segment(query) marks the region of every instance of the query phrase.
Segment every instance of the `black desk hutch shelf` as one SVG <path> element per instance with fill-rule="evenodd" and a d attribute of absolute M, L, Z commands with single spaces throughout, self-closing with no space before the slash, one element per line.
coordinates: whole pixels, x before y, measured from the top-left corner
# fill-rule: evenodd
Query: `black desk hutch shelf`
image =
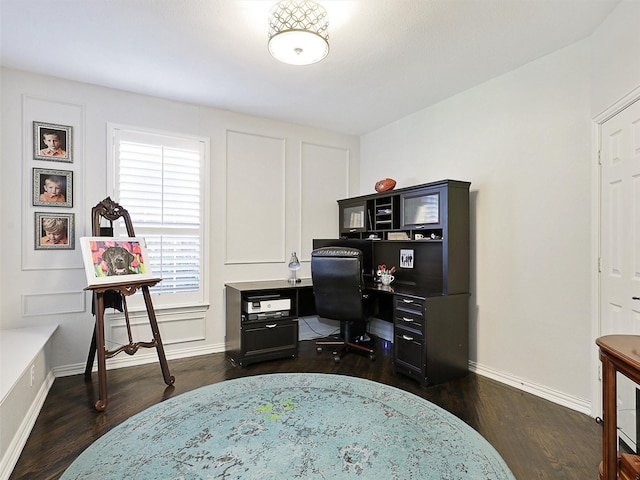
<path fill-rule="evenodd" d="M 469 182 L 444 180 L 396 190 L 351 198 L 338 201 L 340 239 L 314 240 L 325 246 L 347 242 L 357 242 L 367 248 L 374 280 L 376 265 L 396 266 L 396 281 L 388 288 L 372 282 L 368 290 L 377 298 L 379 306 L 378 318 L 394 323 L 394 370 L 425 385 L 436 384 L 466 375 L 468 370 L 469 239 Z M 226 285 L 226 353 L 233 363 L 242 366 L 254 362 L 297 355 L 298 318 L 315 314 L 311 279 L 295 285 L 282 281 L 230 283 Z M 248 296 L 274 294 L 291 299 L 291 310 L 286 317 L 265 321 L 250 321 L 241 307 Z M 400 250 L 413 252 L 411 265 L 400 266 Z"/>

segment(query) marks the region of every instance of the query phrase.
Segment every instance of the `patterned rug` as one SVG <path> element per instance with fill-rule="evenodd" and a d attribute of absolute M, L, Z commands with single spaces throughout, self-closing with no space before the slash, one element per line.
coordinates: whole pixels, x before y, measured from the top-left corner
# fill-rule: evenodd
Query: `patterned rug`
<path fill-rule="evenodd" d="M 326 479 L 356 478 L 369 479 L 415 479 L 516 480 L 493 447 L 476 432 L 456 417 L 424 399 L 390 386 L 359 378 L 337 375 L 303 373 L 263 375 L 230 380 L 200 388 L 160 403 L 134 416 L 105 434 L 80 455 L 61 477 L 65 480 L 76 479 Z"/>

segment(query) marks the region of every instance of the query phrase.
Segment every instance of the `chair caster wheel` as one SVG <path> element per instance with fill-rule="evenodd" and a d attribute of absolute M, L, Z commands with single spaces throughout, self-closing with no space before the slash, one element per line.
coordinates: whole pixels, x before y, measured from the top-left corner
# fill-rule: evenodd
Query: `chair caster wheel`
<path fill-rule="evenodd" d="M 375 358 L 375 354 L 371 353 L 370 355 L 369 353 L 369 359 L 372 361 L 374 361 L 376 357 Z"/>
<path fill-rule="evenodd" d="M 341 359 L 340 356 L 336 355 L 335 354 L 333 358 L 335 363 L 339 363 Z"/>

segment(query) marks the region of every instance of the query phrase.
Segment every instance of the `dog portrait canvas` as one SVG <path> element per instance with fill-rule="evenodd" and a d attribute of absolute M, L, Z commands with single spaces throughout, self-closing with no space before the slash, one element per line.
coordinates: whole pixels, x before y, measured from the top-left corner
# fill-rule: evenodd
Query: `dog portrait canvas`
<path fill-rule="evenodd" d="M 148 263 L 146 245 L 144 238 L 132 237 L 81 237 L 81 245 L 88 286 L 119 283 L 129 283 L 134 281 L 154 278 Z"/>

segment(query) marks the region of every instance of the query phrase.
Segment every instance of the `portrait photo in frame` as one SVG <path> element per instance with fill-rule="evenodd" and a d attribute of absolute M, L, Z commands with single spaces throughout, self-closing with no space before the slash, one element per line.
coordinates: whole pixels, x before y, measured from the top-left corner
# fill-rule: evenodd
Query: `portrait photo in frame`
<path fill-rule="evenodd" d="M 75 237 L 74 233 L 75 231 L 74 214 L 56 213 L 35 212 L 35 250 L 71 250 L 75 249 L 74 241 Z"/>
<path fill-rule="evenodd" d="M 68 126 L 52 124 L 34 121 L 33 124 L 33 145 L 34 159 L 52 161 L 71 163 L 73 162 L 72 152 L 73 148 L 73 142 L 72 127 Z"/>
<path fill-rule="evenodd" d="M 107 284 L 121 284 L 156 278 L 152 274 L 148 259 L 145 239 L 141 237 L 82 237 L 80 241 L 87 282 L 89 287 Z"/>
<path fill-rule="evenodd" d="M 406 268 L 410 269 L 414 268 L 414 249 L 400 249 L 400 262 L 399 264 L 401 268 Z"/>
<path fill-rule="evenodd" d="M 65 170 L 55 170 L 39 168 L 33 168 L 32 180 L 33 190 L 32 205 L 37 206 L 73 207 L 73 172 Z"/>

